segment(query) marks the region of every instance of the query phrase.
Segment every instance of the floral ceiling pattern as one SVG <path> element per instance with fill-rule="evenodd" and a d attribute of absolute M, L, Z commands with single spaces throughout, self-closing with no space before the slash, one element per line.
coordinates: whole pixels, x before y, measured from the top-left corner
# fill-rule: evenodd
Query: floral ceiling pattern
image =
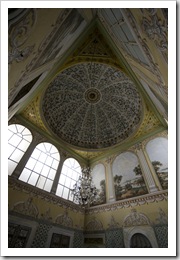
<path fill-rule="evenodd" d="M 95 149 L 111 147 L 123 141 L 136 132 L 141 120 L 142 114 L 142 101 L 134 83 L 121 71 L 109 65 L 100 63 L 90 62 L 86 62 L 69 67 L 61 72 L 49 85 L 46 90 L 42 102 L 42 112 L 47 127 L 62 140 L 71 145 L 81 148 Z"/>

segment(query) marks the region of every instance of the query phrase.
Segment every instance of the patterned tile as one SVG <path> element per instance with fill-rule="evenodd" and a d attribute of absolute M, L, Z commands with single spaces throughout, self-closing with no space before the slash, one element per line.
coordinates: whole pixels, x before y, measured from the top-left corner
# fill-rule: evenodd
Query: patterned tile
<path fill-rule="evenodd" d="M 162 225 L 160 226 L 156 225 L 155 227 L 154 225 L 154 230 L 156 235 L 157 241 L 160 248 L 168 248 L 168 226 L 166 225 Z"/>
<path fill-rule="evenodd" d="M 105 240 L 106 240 L 105 242 L 106 248 L 122 248 L 124 247 L 123 236 L 123 230 L 121 229 L 118 229 L 114 230 L 109 230 L 105 232 Z"/>

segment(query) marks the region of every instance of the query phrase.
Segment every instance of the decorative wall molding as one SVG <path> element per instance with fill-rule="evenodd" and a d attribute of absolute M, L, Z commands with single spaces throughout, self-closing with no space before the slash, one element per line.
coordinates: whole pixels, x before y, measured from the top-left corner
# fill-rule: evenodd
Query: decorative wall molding
<path fill-rule="evenodd" d="M 146 225 L 150 225 L 150 221 L 146 215 L 141 213 L 137 212 L 137 210 L 133 208 L 132 210 L 131 208 L 131 213 L 127 216 L 126 217 L 124 220 L 123 226 L 125 227 L 140 226 Z"/>
<path fill-rule="evenodd" d="M 48 208 L 45 212 L 41 214 L 42 221 L 43 220 L 52 221 L 51 212 L 50 213 L 50 208 Z"/>
<path fill-rule="evenodd" d="M 25 201 L 16 203 L 13 207 L 12 210 L 19 213 L 30 216 L 36 218 L 38 217 L 39 213 L 37 206 L 33 203 L 33 199 L 34 198 L 30 197 Z"/>
<path fill-rule="evenodd" d="M 115 221 L 114 216 L 111 216 L 111 217 L 110 221 L 108 225 L 108 229 L 114 229 L 117 228 L 115 229 L 119 228 L 119 223 Z"/>
<path fill-rule="evenodd" d="M 160 208 L 159 207 L 158 211 L 159 209 L 158 216 L 156 219 L 156 223 L 163 225 L 168 225 L 168 217 L 166 213 Z"/>
<path fill-rule="evenodd" d="M 73 221 L 68 215 L 68 213 L 66 209 L 64 213 L 65 214 L 61 214 L 56 217 L 55 222 L 55 223 L 65 226 L 69 227 L 73 227 Z"/>
<path fill-rule="evenodd" d="M 146 111 L 145 111 L 143 120 L 140 126 L 139 127 L 138 131 L 136 133 L 133 137 L 133 140 L 135 140 L 141 136 L 143 136 L 145 134 L 149 133 L 154 130 L 159 128 L 163 126 L 162 125 L 158 118 L 156 116 L 153 111 L 152 111 L 147 107 Z"/>
<path fill-rule="evenodd" d="M 8 182 L 9 189 L 17 190 L 23 192 L 27 194 L 30 194 L 37 197 L 37 198 L 56 205 L 66 209 L 70 209 L 74 212 L 79 212 L 84 213 L 84 209 L 77 205 L 72 203 L 72 202 L 65 200 L 53 194 L 47 192 L 31 185 L 24 183 L 21 181 L 15 179 L 10 176 L 9 175 Z"/>
<path fill-rule="evenodd" d="M 85 229 L 87 231 L 98 231 L 103 230 L 103 225 L 101 221 L 97 219 L 95 218 L 97 217 L 93 217 L 93 220 L 90 221 L 86 224 Z"/>
<path fill-rule="evenodd" d="M 137 206 L 145 205 L 156 202 L 157 203 L 161 201 L 167 201 L 168 199 L 168 192 L 166 191 L 158 191 L 160 192 L 156 192 L 154 195 L 150 194 L 140 196 L 136 198 L 130 199 L 126 199 L 122 201 L 118 201 L 114 203 L 109 204 L 100 206 L 95 206 L 91 208 L 87 209 L 86 208 L 85 214 L 92 214 L 109 211 L 113 211 L 124 208 L 131 208 Z"/>

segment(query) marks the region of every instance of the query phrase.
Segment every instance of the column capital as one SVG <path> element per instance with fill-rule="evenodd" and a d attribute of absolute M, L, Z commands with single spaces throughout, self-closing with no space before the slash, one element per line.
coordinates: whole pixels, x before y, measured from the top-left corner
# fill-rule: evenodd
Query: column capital
<path fill-rule="evenodd" d="M 138 150 L 142 150 L 143 147 L 142 142 L 140 142 L 134 145 L 135 152 L 136 151 L 137 153 Z"/>
<path fill-rule="evenodd" d="M 108 157 L 105 161 L 105 165 L 107 165 L 112 164 L 112 163 L 114 160 L 115 156 L 112 156 Z"/>
<path fill-rule="evenodd" d="M 33 138 L 34 142 L 38 144 L 38 143 L 42 142 L 46 142 L 48 140 L 39 133 L 35 132 L 33 132 Z"/>

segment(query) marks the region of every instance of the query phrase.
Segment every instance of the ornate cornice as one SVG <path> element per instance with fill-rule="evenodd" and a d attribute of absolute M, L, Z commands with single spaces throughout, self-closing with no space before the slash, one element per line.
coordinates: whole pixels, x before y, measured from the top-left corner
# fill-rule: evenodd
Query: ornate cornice
<path fill-rule="evenodd" d="M 73 203 L 69 201 L 67 201 L 53 194 L 49 193 L 45 191 L 30 185 L 22 182 L 13 178 L 9 176 L 8 181 L 8 185 L 10 189 L 16 190 L 29 194 L 52 204 L 54 204 L 61 207 L 66 209 L 70 209 L 74 212 L 79 212 L 84 213 L 84 209 Z"/>
<path fill-rule="evenodd" d="M 168 199 L 168 192 L 166 191 L 161 191 L 159 192 L 158 192 L 153 195 L 148 194 L 146 195 L 140 196 L 136 198 L 120 201 L 106 205 L 97 206 L 90 208 L 86 209 L 85 214 L 94 214 L 109 211 L 114 211 L 120 209 L 127 208 L 131 208 L 137 206 L 146 205 L 151 203 L 163 201 L 167 201 Z"/>

